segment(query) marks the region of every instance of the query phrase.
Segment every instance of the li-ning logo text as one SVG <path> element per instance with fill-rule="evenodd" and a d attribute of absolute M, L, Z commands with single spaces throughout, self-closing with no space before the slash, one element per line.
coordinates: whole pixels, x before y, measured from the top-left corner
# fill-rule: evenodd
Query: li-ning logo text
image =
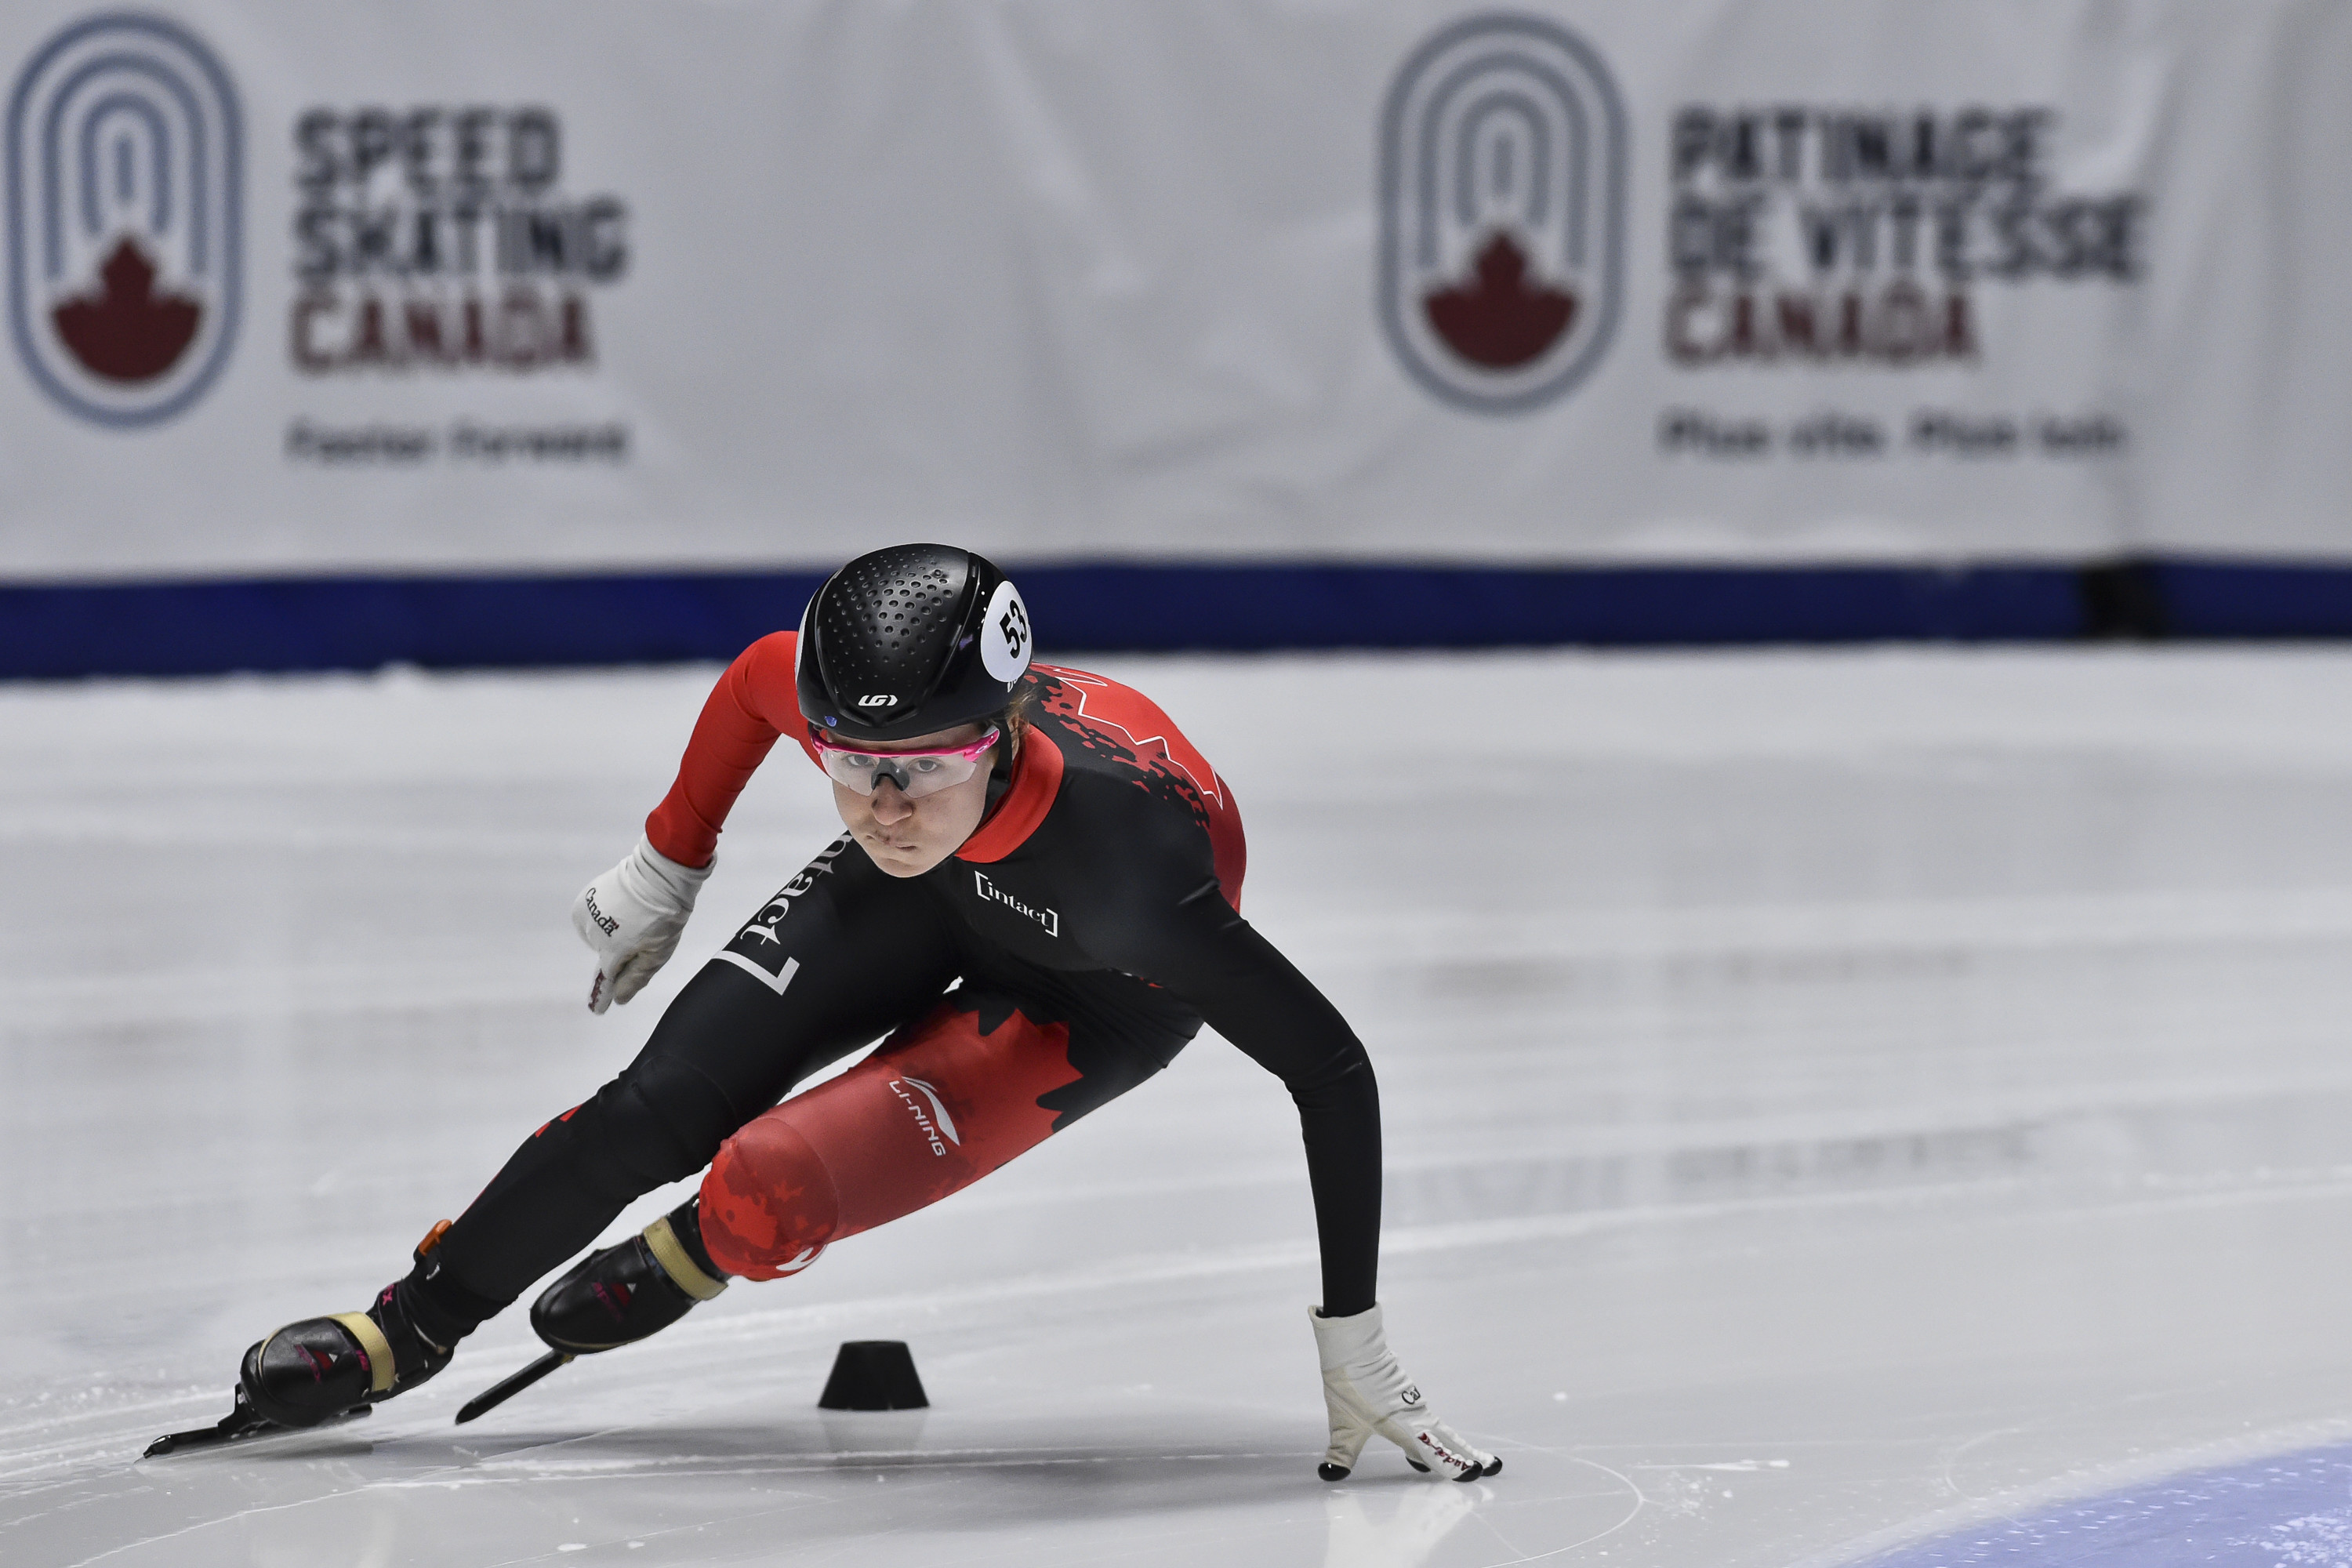
<path fill-rule="evenodd" d="M 889 1086 L 914 1116 L 918 1128 L 936 1157 L 945 1157 L 948 1143 L 961 1144 L 961 1139 L 951 1117 L 935 1086 L 926 1080 L 907 1076 L 892 1079 Z M 929 1110 L 908 1091 L 909 1086 L 920 1092 L 929 1104 Z"/>
<path fill-rule="evenodd" d="M 10 100 L 6 135 L 8 285 L 11 333 L 26 370 L 55 403 L 79 416 L 119 428 L 151 425 L 171 417 L 197 399 L 223 369 L 236 334 L 240 289 L 243 129 L 230 78 L 208 47 L 188 30 L 158 17 L 117 14 L 85 19 L 52 37 L 23 68 Z"/>
<path fill-rule="evenodd" d="M 1033 908 L 992 882 L 985 874 L 975 871 L 976 891 L 982 900 L 1001 904 L 1017 913 L 1040 924 L 1048 935 L 1058 937 L 1058 915 L 1055 910 Z"/>
<path fill-rule="evenodd" d="M 1572 33 L 1538 17 L 1491 13 L 1461 20 L 1436 33 L 1403 63 L 1388 95 L 1381 128 L 1379 308 L 1384 331 L 1405 370 L 1432 395 L 1465 409 L 1499 413 L 1524 412 L 1567 393 L 1592 369 L 1613 335 L 1621 303 L 1626 132 L 1617 91 L 1599 56 Z"/>

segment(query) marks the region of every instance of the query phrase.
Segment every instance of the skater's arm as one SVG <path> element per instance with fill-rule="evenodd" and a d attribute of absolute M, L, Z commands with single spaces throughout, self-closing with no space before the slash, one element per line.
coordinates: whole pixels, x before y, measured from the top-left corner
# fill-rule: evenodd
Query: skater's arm
<path fill-rule="evenodd" d="M 1463 1482 L 1499 1474 L 1503 1464 L 1436 1416 L 1387 1346 L 1382 1314 L 1375 1300 L 1381 1194 L 1379 1098 L 1368 1056 L 1335 1007 L 1226 902 L 1213 876 L 1150 927 L 1160 934 L 1157 978 L 1193 1002 L 1219 1032 L 1285 1080 L 1300 1110 L 1316 1205 L 1323 1273 L 1323 1305 L 1310 1315 L 1323 1374 L 1331 1440 L 1318 1472 L 1328 1482 L 1352 1474 L 1366 1441 L 1376 1433 L 1397 1444 L 1416 1468 Z"/>
<path fill-rule="evenodd" d="M 781 735 L 801 725 L 794 684 L 795 632 L 777 632 L 758 640 L 739 656 L 713 688 L 695 724 L 674 784 L 646 822 L 646 839 L 665 857 L 689 868 L 702 868 L 711 864 L 719 833 L 738 796 Z"/>
<path fill-rule="evenodd" d="M 1173 990 L 1200 1010 L 1210 1026 L 1284 1082 L 1299 1111 L 1319 1235 L 1325 1309 L 1337 1317 L 1370 1309 L 1375 1300 L 1381 1190 L 1381 1122 L 1377 1084 L 1368 1053 L 1339 1012 L 1305 976 L 1228 904 L 1213 879 L 1150 921 L 1150 938 L 1125 966 Z"/>

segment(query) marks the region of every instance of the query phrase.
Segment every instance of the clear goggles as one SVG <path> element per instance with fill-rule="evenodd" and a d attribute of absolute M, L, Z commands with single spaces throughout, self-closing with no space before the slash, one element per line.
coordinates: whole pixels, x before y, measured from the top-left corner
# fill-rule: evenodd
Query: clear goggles
<path fill-rule="evenodd" d="M 885 778 L 891 782 L 908 800 L 919 799 L 965 782 L 977 771 L 980 760 L 1000 738 L 1000 731 L 992 725 L 981 737 L 962 746 L 936 750 L 875 752 L 840 746 L 820 734 L 812 737 L 819 764 L 833 781 L 862 795 L 871 795 Z"/>

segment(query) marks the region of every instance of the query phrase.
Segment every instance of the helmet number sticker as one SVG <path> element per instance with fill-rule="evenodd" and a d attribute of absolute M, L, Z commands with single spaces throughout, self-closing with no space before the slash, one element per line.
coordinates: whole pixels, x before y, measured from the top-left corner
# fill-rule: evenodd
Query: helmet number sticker
<path fill-rule="evenodd" d="M 1007 580 L 997 586 L 983 616 L 981 637 L 982 663 L 990 678 L 1011 685 L 1029 668 L 1032 636 L 1024 605 L 1013 584 Z"/>

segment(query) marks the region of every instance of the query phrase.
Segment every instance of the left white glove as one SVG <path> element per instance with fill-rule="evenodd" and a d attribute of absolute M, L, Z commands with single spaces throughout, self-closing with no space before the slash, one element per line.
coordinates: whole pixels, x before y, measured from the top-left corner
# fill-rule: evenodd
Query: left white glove
<path fill-rule="evenodd" d="M 1401 1447 L 1413 1468 L 1464 1482 L 1499 1473 L 1501 1459 L 1477 1449 L 1433 1415 L 1385 1343 L 1381 1309 L 1377 1305 L 1349 1318 L 1325 1318 L 1310 1308 L 1310 1320 L 1318 1342 L 1330 1426 L 1330 1444 L 1318 1473 L 1327 1481 L 1343 1480 L 1350 1473 L 1364 1445 L 1375 1432 Z"/>
<path fill-rule="evenodd" d="M 642 837 L 631 855 L 593 881 L 575 899 L 571 915 L 576 932 L 597 954 L 599 966 L 587 1000 L 592 1013 L 604 1014 L 614 1002 L 627 1003 L 674 953 L 700 889 L 712 868 L 693 868 L 667 858 Z"/>

